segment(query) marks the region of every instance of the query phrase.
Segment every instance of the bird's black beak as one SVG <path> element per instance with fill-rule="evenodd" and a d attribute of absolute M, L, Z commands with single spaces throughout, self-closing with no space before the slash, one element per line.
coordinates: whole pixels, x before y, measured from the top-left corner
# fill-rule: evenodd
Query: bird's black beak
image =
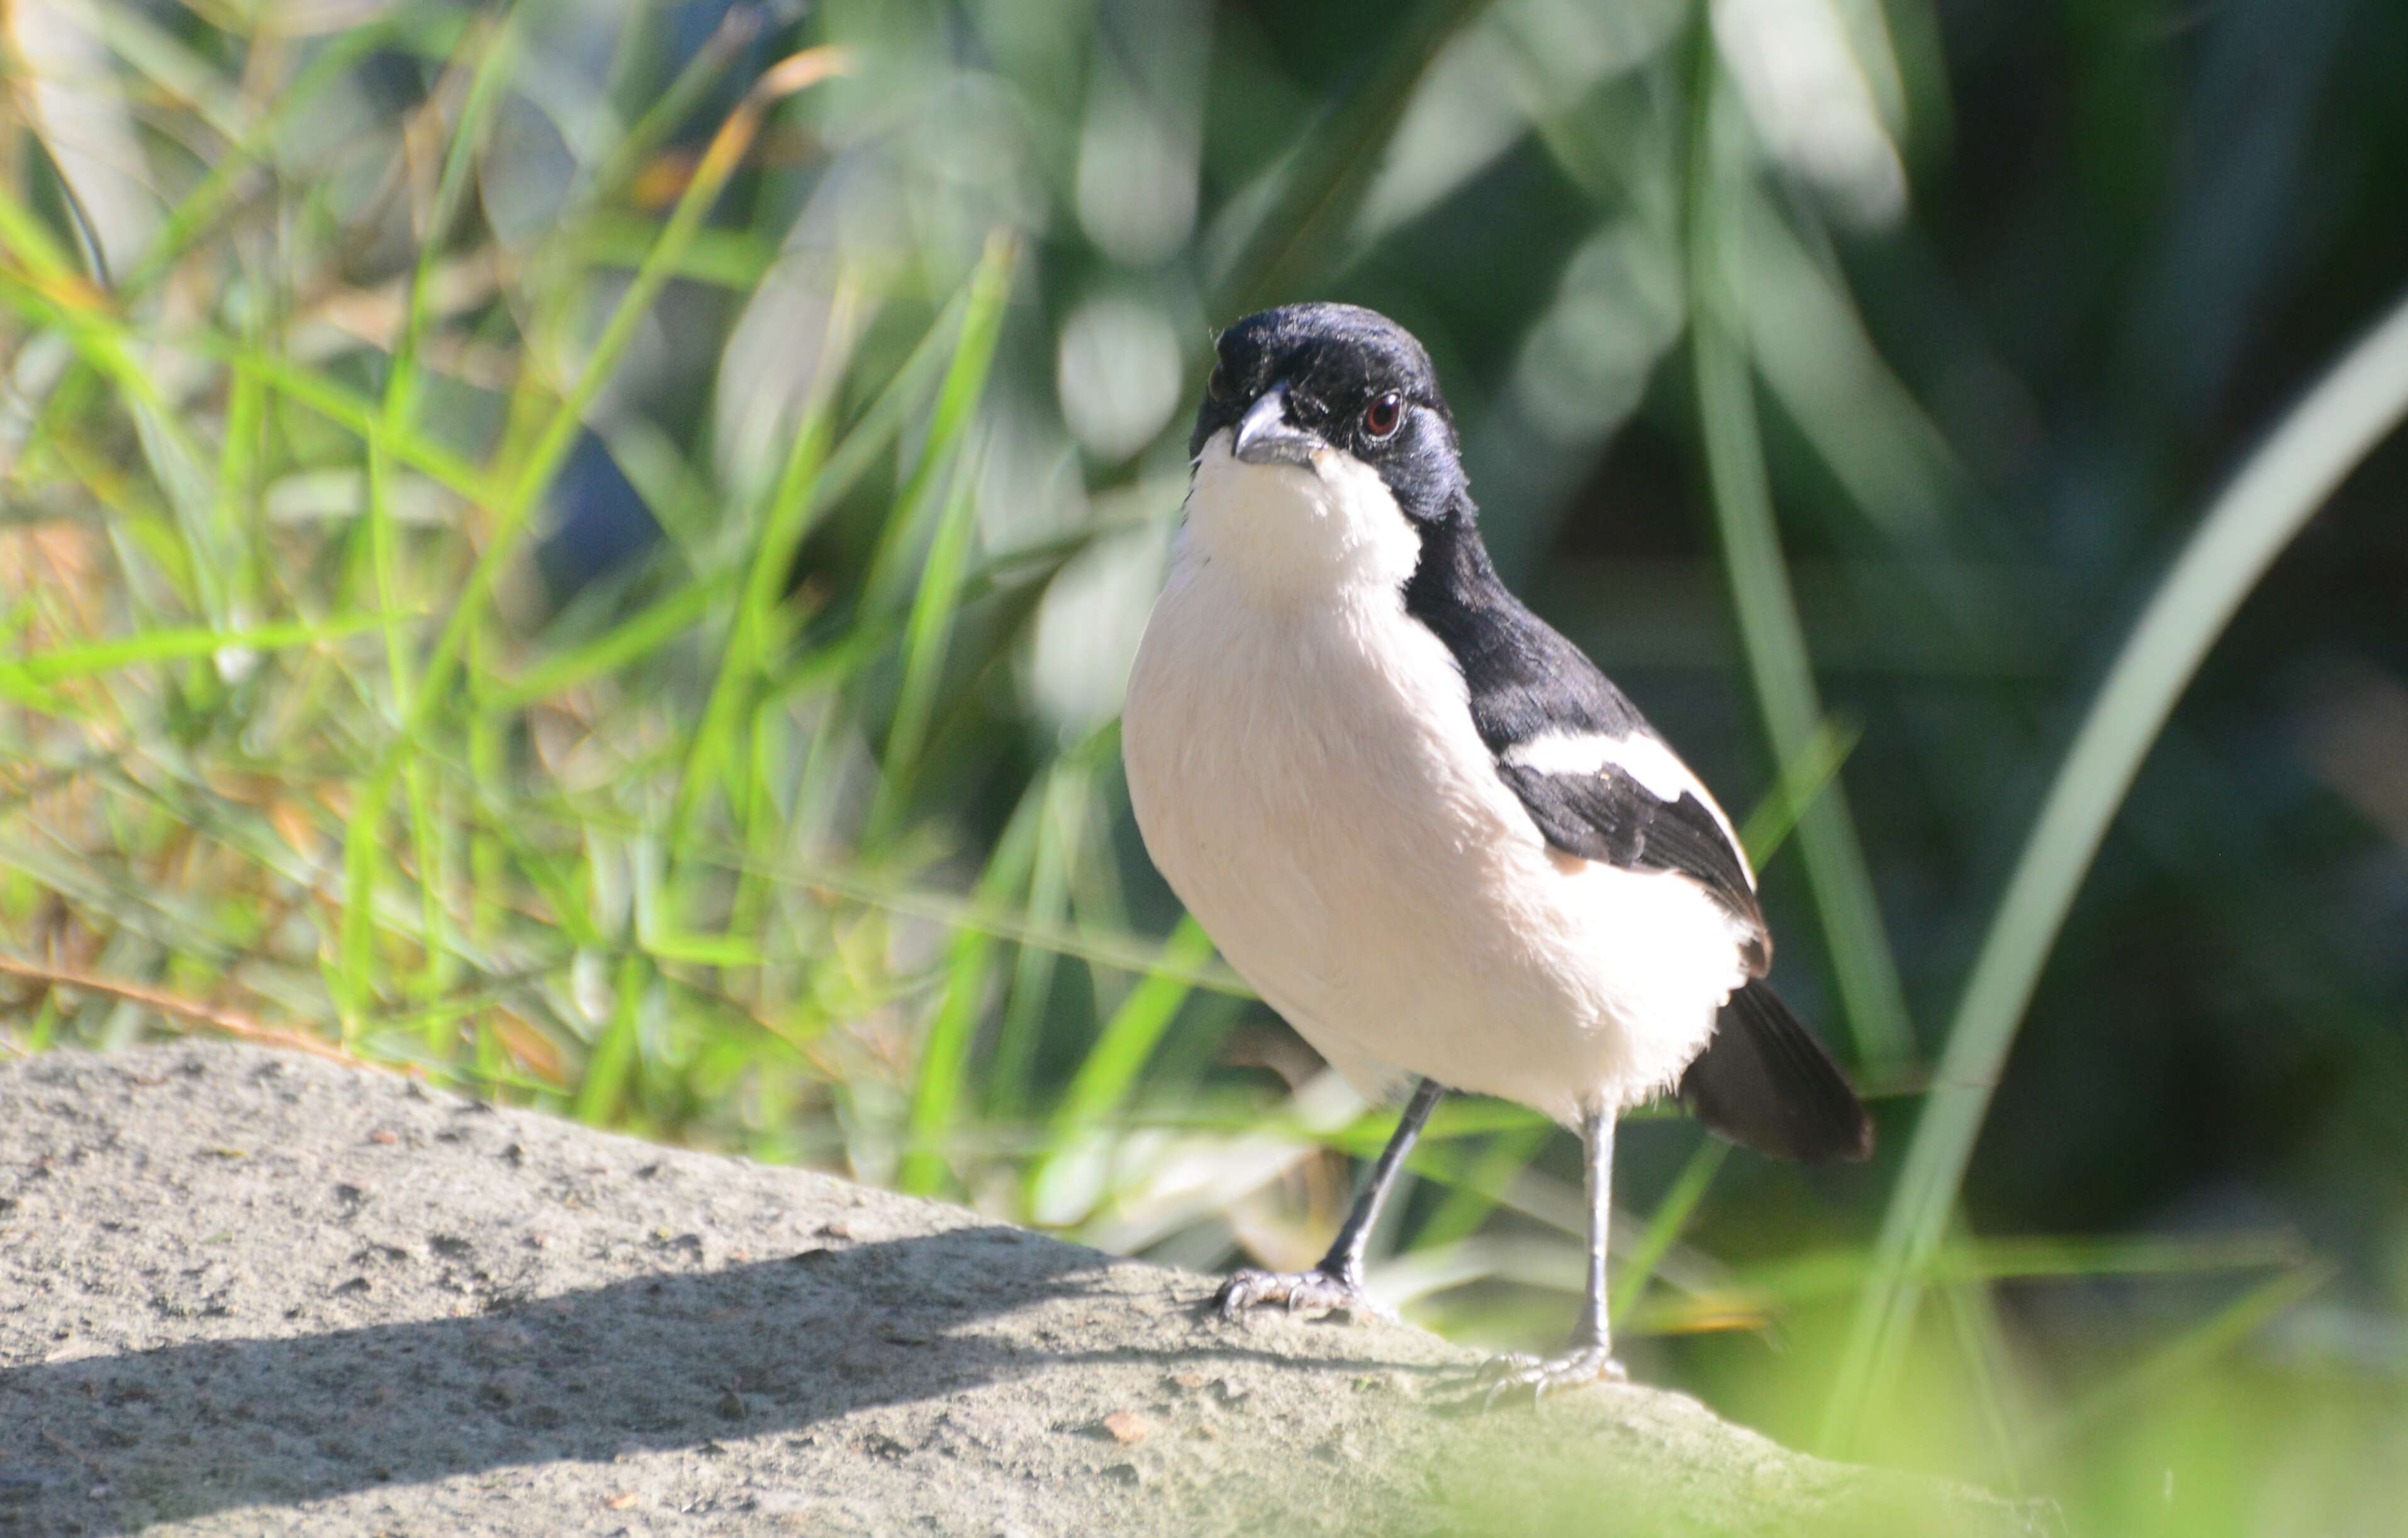
<path fill-rule="evenodd" d="M 1256 465 L 1283 463 L 1311 467 L 1314 451 L 1326 446 L 1318 435 L 1296 426 L 1287 417 L 1287 385 L 1276 383 L 1253 403 L 1237 426 L 1232 453 L 1240 462 Z"/>

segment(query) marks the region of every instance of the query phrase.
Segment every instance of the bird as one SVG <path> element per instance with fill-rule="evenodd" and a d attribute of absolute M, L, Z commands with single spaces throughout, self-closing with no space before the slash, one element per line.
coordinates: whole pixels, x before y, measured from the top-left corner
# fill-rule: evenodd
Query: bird
<path fill-rule="evenodd" d="M 1307 1272 L 1235 1271 L 1212 1300 L 1226 1319 L 1263 1305 L 1392 1317 L 1366 1290 L 1367 1244 L 1382 1206 L 1430 1113 L 1449 1092 L 1503 1098 L 1576 1129 L 1583 1143 L 1588 1234 L 1585 1301 L 1566 1350 L 1493 1358 L 1489 1391 L 1546 1392 L 1627 1376 L 1613 1353 L 1605 1290 L 1613 1135 L 1621 1113 L 1670 1092 L 1714 1134 L 1793 1160 L 1865 1157 L 1872 1122 L 1828 1052 L 1766 982 L 1773 949 L 1752 869 L 1728 815 L 1626 694 L 1504 586 L 1483 542 L 1455 426 L 1426 349 L 1402 325 L 1369 309 L 1319 301 L 1262 309 L 1223 329 L 1192 433 L 1184 515 L 1129 674 L 1122 724 L 1123 767 L 1147 855 L 1229 964 L 1337 1071 L 1369 1096 L 1406 1099 L 1398 1123 L 1325 1257 Z"/>

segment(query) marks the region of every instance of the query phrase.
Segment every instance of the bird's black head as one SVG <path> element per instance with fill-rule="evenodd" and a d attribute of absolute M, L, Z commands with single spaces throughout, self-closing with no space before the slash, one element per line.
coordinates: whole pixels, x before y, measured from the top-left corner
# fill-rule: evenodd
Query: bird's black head
<path fill-rule="evenodd" d="M 1218 338 L 1215 363 L 1191 438 L 1190 456 L 1198 455 L 1216 431 L 1230 429 L 1234 456 L 1250 464 L 1286 462 L 1309 466 L 1316 450 L 1346 453 L 1376 470 L 1408 517 L 1426 523 L 1469 510 L 1455 425 L 1426 352 L 1412 335 L 1383 315 L 1356 306 L 1312 302 L 1258 311 L 1233 323 Z"/>

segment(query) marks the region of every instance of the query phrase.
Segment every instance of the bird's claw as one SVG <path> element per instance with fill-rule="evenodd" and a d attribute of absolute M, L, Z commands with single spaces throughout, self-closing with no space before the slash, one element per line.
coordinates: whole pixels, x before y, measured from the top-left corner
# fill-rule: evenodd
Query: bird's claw
<path fill-rule="evenodd" d="M 1358 1319 L 1368 1317 L 1395 1323 L 1395 1312 L 1372 1299 L 1356 1279 L 1317 1269 L 1299 1272 L 1279 1272 L 1245 1268 L 1227 1276 L 1213 1297 L 1211 1306 L 1223 1320 L 1234 1322 L 1250 1310 L 1266 1304 L 1283 1303 L 1289 1314 L 1342 1311 Z"/>
<path fill-rule="evenodd" d="M 1627 1372 L 1604 1345 L 1583 1345 L 1547 1358 L 1522 1353 L 1499 1355 L 1484 1363 L 1475 1377 L 1475 1387 L 1486 1389 L 1481 1408 L 1492 1410 L 1503 1396 L 1517 1388 L 1528 1388 L 1534 1409 L 1549 1391 L 1587 1386 L 1601 1382 L 1627 1382 Z"/>

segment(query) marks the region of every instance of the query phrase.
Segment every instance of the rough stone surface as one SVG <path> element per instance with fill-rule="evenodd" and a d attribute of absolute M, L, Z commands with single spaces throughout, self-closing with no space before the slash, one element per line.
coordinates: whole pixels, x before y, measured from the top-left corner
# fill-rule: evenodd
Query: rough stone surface
<path fill-rule="evenodd" d="M 400 1077 L 224 1044 L 188 1042 L 100 1057 L 64 1053 L 0 1065 L 0 1534 L 737 1533 L 999 1535 L 1312 1532 L 2028 1533 L 2050 1531 L 2044 1514 L 1960 1488 L 1801 1458 L 1659 1389 L 1606 1387 L 1480 1416 L 1458 1412 L 1469 1354 L 1408 1327 L 1209 1323 L 1197 1312 L 1211 1284 L 813 1173 L 674 1150 L 460 1100 Z"/>

